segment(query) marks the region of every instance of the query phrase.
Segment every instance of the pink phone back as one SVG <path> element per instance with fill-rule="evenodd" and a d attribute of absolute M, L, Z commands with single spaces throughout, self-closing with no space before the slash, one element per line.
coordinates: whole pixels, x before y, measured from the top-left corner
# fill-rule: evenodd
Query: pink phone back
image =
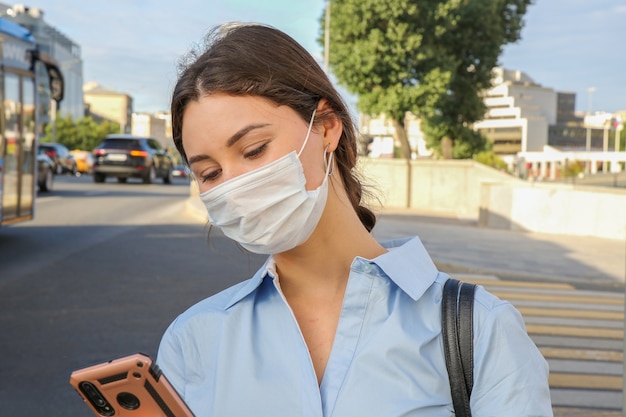
<path fill-rule="evenodd" d="M 96 415 L 107 417 L 194 417 L 192 413 L 165 377 L 148 356 L 141 354 L 135 354 L 75 371 L 71 374 L 70 383 Z"/>

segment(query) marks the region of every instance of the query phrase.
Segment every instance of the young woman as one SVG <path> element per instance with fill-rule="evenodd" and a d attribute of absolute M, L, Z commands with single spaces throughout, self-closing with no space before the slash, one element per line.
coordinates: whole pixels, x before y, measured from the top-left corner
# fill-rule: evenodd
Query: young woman
<path fill-rule="evenodd" d="M 344 103 L 314 59 L 290 37 L 275 29 L 260 25 L 233 25 L 214 31 L 209 46 L 182 70 L 171 100 L 174 142 L 193 172 L 212 223 L 249 251 L 270 255 L 265 265 L 250 279 L 202 301 L 178 317 L 165 333 L 158 352 L 158 364 L 197 416 L 324 416 L 349 417 L 450 416 L 454 414 L 444 356 L 441 328 L 442 286 L 449 277 L 437 270 L 418 238 L 380 244 L 370 234 L 376 220 L 371 211 L 361 205 L 362 189 L 354 170 L 356 159 L 356 132 Z M 478 287 L 474 310 L 474 386 L 470 402 L 473 416 L 551 416 L 546 363 L 526 333 L 522 318 L 512 306 Z"/>

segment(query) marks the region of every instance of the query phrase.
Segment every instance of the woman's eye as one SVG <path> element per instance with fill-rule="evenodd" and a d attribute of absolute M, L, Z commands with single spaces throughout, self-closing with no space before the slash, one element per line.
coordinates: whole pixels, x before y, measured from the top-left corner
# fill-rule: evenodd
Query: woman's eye
<path fill-rule="evenodd" d="M 221 172 L 221 169 L 216 169 L 218 170 L 211 171 L 207 173 L 204 173 L 200 176 L 202 183 L 213 181 L 218 177 Z"/>
<path fill-rule="evenodd" d="M 244 157 L 250 159 L 254 159 L 254 158 L 259 156 L 265 151 L 267 147 L 267 143 L 265 143 L 261 145 L 245 153 L 244 152 Z"/>

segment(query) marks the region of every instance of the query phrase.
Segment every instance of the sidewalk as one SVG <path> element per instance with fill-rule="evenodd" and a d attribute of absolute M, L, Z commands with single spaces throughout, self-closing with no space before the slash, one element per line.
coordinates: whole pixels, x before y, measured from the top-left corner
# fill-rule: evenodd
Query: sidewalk
<path fill-rule="evenodd" d="M 626 276 L 626 245 L 625 241 L 588 237 L 545 234 L 530 232 L 483 228 L 477 227 L 476 222 L 423 214 L 387 212 L 378 215 L 378 222 L 373 234 L 381 240 L 401 236 L 418 235 L 434 260 L 443 272 L 471 272 L 492 274 L 503 278 L 512 277 L 519 279 L 561 281 L 565 281 L 582 286 L 594 285 L 622 287 Z"/>
<path fill-rule="evenodd" d="M 505 278 L 536 280 L 565 281 L 582 286 L 605 286 L 622 288 L 626 277 L 626 241 L 577 236 L 545 234 L 530 232 L 483 228 L 477 227 L 476 221 L 437 216 L 432 214 L 394 211 L 378 212 L 378 219 L 372 235 L 381 240 L 418 235 L 440 270 L 451 273 L 456 272 L 490 274 Z M 188 211 L 203 222 L 207 221 L 206 210 L 197 196 L 191 196 L 187 202 Z"/>

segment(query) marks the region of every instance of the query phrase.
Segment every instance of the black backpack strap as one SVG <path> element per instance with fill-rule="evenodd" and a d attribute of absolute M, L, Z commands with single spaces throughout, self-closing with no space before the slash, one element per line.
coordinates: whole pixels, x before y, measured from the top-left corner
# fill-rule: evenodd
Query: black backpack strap
<path fill-rule="evenodd" d="M 466 283 L 462 283 L 454 279 L 449 279 L 444 285 L 442 304 L 442 331 L 444 343 L 444 350 L 452 397 L 456 417 L 471 417 L 469 401 L 473 385 L 473 309 L 475 285 Z"/>

